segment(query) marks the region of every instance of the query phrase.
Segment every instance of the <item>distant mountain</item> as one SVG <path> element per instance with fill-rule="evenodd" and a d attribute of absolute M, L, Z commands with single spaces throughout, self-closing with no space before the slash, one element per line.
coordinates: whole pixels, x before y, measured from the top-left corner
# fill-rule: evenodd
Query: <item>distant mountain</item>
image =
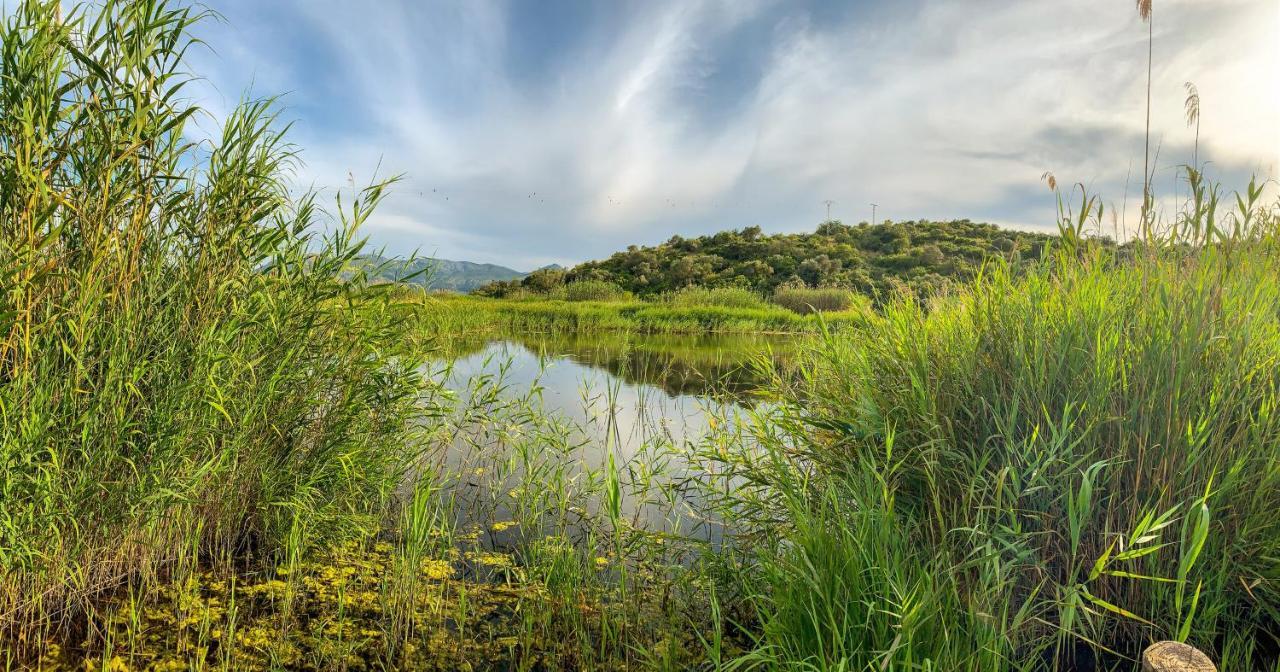
<path fill-rule="evenodd" d="M 504 266 L 433 258 L 421 258 L 410 261 L 402 258 L 389 258 L 376 255 L 363 255 L 355 262 L 369 273 L 373 279 L 389 282 L 400 282 L 407 279 L 411 282 L 428 288 L 469 292 L 489 282 L 519 280 L 528 274 Z"/>

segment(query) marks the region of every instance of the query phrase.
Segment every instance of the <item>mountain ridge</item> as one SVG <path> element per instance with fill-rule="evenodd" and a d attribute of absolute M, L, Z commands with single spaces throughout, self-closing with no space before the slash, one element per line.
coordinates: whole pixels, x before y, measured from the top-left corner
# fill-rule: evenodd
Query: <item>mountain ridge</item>
<path fill-rule="evenodd" d="M 530 274 L 501 265 L 431 257 L 407 258 L 398 256 L 390 257 L 377 254 L 367 254 L 358 256 L 354 264 L 369 274 L 371 280 L 387 282 L 406 282 L 434 290 L 444 290 L 468 292 L 491 282 L 520 280 Z"/>

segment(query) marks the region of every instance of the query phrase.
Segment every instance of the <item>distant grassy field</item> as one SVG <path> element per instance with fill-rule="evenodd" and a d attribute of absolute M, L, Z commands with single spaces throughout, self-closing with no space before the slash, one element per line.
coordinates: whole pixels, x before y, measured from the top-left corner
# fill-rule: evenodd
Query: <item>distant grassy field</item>
<path fill-rule="evenodd" d="M 437 294 L 413 299 L 423 307 L 421 322 L 426 334 L 473 333 L 499 330 L 553 332 L 631 331 L 641 333 L 817 333 L 824 323 L 830 328 L 837 329 L 863 320 L 868 313 L 862 309 L 823 313 L 821 317 L 801 314 L 766 303 L 756 307 L 738 307 L 680 304 L 629 299 L 614 301 L 577 301 L 533 299 L 516 300 L 457 295 Z"/>

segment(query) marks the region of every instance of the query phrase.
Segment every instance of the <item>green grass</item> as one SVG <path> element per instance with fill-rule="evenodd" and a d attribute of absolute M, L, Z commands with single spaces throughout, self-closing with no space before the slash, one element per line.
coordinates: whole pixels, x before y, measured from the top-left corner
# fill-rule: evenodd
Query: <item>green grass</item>
<path fill-rule="evenodd" d="M 495 332 L 584 333 L 619 331 L 655 334 L 746 333 L 818 333 L 823 321 L 775 306 L 743 307 L 630 300 L 576 302 L 544 299 L 540 296 L 526 300 L 502 299 L 458 295 L 421 298 L 423 334 L 430 337 L 446 336 L 450 334 Z M 827 327 L 836 328 L 859 322 L 867 312 L 861 309 L 823 315 Z"/>
<path fill-rule="evenodd" d="M 769 307 L 769 303 L 758 293 L 749 289 L 737 287 L 706 288 L 702 287 L 687 287 L 664 295 L 659 300 L 670 305 L 684 307 L 699 307 L 714 306 L 730 308 L 764 309 Z"/>
<path fill-rule="evenodd" d="M 565 284 L 560 290 L 563 295 L 563 300 L 571 302 L 607 302 L 627 300 L 631 297 L 630 293 L 624 291 L 615 284 L 601 281 L 587 280 L 582 280 Z"/>
<path fill-rule="evenodd" d="M 809 314 L 819 312 L 831 312 L 850 311 L 861 305 L 866 306 L 868 301 L 849 290 L 835 287 L 812 288 L 801 286 L 782 286 L 775 290 L 771 299 L 773 303 L 799 314 Z"/>
<path fill-rule="evenodd" d="M 0 638 L 0 666 L 41 647 L 46 632 L 81 632 L 105 599 L 190 575 L 208 561 L 251 567 L 288 561 L 318 546 L 374 532 L 412 456 L 420 356 L 403 350 L 406 312 L 376 289 L 342 281 L 341 269 L 361 249 L 353 234 L 383 194 L 382 184 L 345 196 L 332 219 L 321 216 L 311 197 L 289 198 L 284 178 L 296 161 L 267 102 L 245 102 L 229 116 L 216 143 L 199 150 L 182 133 L 196 110 L 182 101 L 181 55 L 197 12 L 169 3 L 112 3 L 99 15 L 55 2 L 22 2 L 8 17 L 0 37 L 0 396 Z M 323 239 L 308 232 L 320 228 L 333 232 Z"/>
<path fill-rule="evenodd" d="M 726 460 L 720 451 L 705 455 L 720 480 L 721 509 L 752 542 L 741 547 L 726 589 L 748 595 L 760 645 L 748 659 L 772 669 L 1031 669 L 1052 660 L 1068 669 L 1080 655 L 1122 661 L 1157 639 L 1183 639 L 1211 653 L 1224 670 L 1276 669 L 1280 638 L 1280 425 L 1280 249 L 1275 211 L 1243 207 L 1236 219 L 1253 223 L 1227 235 L 1190 215 L 1170 238 L 1135 245 L 1126 260 L 1082 245 L 1019 276 L 993 265 L 973 287 L 927 306 L 901 299 L 886 306 L 853 338 L 833 333 L 816 351 L 798 385 L 779 381 L 793 402 L 756 420 L 758 440 Z"/>

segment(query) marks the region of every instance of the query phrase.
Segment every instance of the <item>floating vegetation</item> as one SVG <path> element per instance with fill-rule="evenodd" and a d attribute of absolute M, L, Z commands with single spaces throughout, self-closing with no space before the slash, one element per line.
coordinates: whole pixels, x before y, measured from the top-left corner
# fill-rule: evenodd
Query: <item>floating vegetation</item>
<path fill-rule="evenodd" d="M 523 576 L 511 554 L 480 550 L 450 553 L 453 559 L 437 558 L 421 561 L 418 572 L 406 582 L 399 570 L 400 549 L 388 543 L 352 544 L 287 569 L 263 575 L 202 571 L 154 587 L 143 597 L 126 593 L 109 602 L 101 619 L 89 624 L 93 637 L 77 644 L 49 645 L 33 664 L 39 670 L 165 670 L 222 669 L 248 670 L 407 669 L 420 670 L 573 668 L 582 665 L 584 653 L 575 638 L 548 636 L 546 614 L 570 613 L 574 629 L 593 632 L 628 627 L 636 612 L 617 601 L 581 593 L 571 600 L 555 595 L 538 581 L 484 581 L 460 578 L 464 564 L 474 564 Z M 628 667 L 624 658 L 592 661 L 598 667 Z M 408 603 L 397 597 L 407 585 L 413 587 Z M 673 647 L 670 635 L 653 640 L 656 645 Z M 696 641 L 681 642 L 688 657 Z M 407 630 L 395 626 L 407 621 Z"/>

